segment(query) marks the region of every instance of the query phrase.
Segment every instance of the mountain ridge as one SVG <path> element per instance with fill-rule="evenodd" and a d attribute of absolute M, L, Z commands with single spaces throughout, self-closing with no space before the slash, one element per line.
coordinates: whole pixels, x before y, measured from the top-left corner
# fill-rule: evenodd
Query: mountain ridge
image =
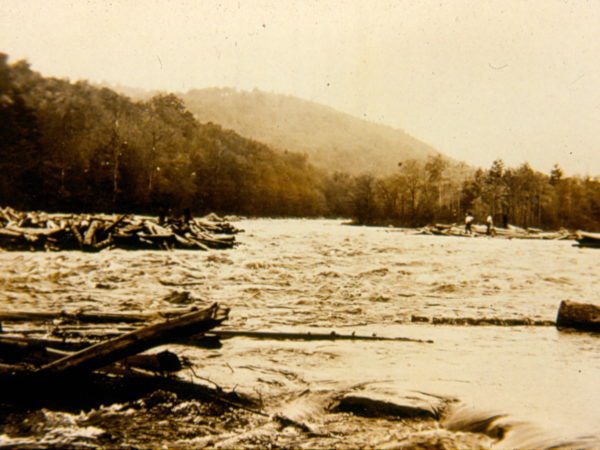
<path fill-rule="evenodd" d="M 389 175 L 397 169 L 399 163 L 411 159 L 424 161 L 430 156 L 441 155 L 450 162 L 449 157 L 400 129 L 359 118 L 329 106 L 289 95 L 269 93 L 256 89 L 248 91 L 226 88 L 214 88 L 192 89 L 184 93 L 176 93 L 200 122 L 213 122 L 247 137 L 267 144 L 277 149 L 306 154 L 313 165 L 326 170 L 347 172 L 351 174 L 371 173 L 375 175 Z"/>

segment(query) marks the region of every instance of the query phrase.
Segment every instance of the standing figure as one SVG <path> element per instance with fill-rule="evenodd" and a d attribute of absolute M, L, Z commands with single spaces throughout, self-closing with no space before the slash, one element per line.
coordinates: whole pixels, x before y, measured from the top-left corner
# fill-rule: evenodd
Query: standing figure
<path fill-rule="evenodd" d="M 158 218 L 158 223 L 159 225 L 163 225 L 166 221 L 166 212 L 165 208 L 161 206 L 159 209 Z"/>
<path fill-rule="evenodd" d="M 474 220 L 474 216 L 472 215 L 470 211 L 469 210 L 466 214 L 465 219 L 465 232 L 468 234 L 472 234 L 472 224 Z"/>
<path fill-rule="evenodd" d="M 487 235 L 491 235 L 494 233 L 493 222 L 493 217 L 491 214 L 487 216 L 486 223 L 486 228 L 487 226 L 486 233 Z"/>
<path fill-rule="evenodd" d="M 192 219 L 192 216 L 190 208 L 185 208 L 183 211 L 183 220 L 185 223 L 189 223 Z"/>

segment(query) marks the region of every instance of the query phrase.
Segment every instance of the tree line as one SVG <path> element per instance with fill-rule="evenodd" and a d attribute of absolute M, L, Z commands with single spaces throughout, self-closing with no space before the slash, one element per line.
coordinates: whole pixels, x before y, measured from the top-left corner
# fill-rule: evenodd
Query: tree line
<path fill-rule="evenodd" d="M 587 177 L 565 177 L 559 166 L 555 165 L 548 175 L 534 170 L 526 163 L 516 168 L 506 167 L 502 160 L 495 160 L 488 170 L 478 169 L 467 174 L 458 170 L 461 166 L 451 166 L 442 158 L 437 156 L 424 163 L 412 159 L 401 164 L 396 175 L 384 178 L 362 176 L 355 181 L 353 215 L 360 224 L 391 224 L 403 226 L 418 226 L 436 222 L 451 223 L 460 222 L 468 211 L 482 224 L 488 215 L 492 216 L 496 225 L 505 226 L 510 225 L 548 229 L 583 229 L 593 231 L 600 231 L 600 179 Z"/>
<path fill-rule="evenodd" d="M 410 160 L 399 162 L 395 175 L 384 177 L 369 175 L 353 176 L 343 172 L 327 173 L 314 167 L 305 154 L 275 150 L 264 144 L 241 136 L 216 124 L 198 122 L 178 97 L 172 94 L 159 94 L 147 100 L 135 101 L 110 89 L 85 82 L 45 77 L 32 70 L 26 60 L 9 64 L 8 55 L 0 53 L 0 206 L 68 212 L 121 212 L 155 214 L 161 209 L 183 210 L 188 207 L 195 215 L 211 212 L 254 216 L 325 217 L 351 217 L 355 223 L 415 226 L 436 222 L 456 222 L 469 210 L 481 219 L 491 213 L 498 223 L 503 221 L 522 226 L 600 230 L 600 182 L 596 179 L 565 176 L 557 165 L 549 175 L 538 173 L 525 164 L 515 169 L 507 167 L 498 159 L 490 169 L 474 171 L 465 165 L 451 163 L 439 155 L 424 161 Z"/>

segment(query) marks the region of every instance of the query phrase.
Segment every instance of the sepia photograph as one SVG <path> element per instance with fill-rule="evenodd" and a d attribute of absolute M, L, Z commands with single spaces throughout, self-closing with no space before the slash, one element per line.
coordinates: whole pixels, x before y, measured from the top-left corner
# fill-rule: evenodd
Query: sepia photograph
<path fill-rule="evenodd" d="M 600 449 L 600 2 L 592 0 L 0 0 L 0 448 L 449 449 Z"/>

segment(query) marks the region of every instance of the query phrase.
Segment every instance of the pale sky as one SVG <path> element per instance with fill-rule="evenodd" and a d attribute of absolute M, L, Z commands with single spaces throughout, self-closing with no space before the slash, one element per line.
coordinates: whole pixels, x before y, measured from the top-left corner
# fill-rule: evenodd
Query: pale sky
<path fill-rule="evenodd" d="M 527 161 L 536 169 L 547 173 L 555 162 L 568 174 L 600 175 L 600 0 L 393 0 L 113 0 L 0 0 L 0 51 L 8 53 L 12 61 L 25 58 L 43 75 L 171 91 L 219 86 L 288 94 L 321 103 L 356 116 L 400 128 L 450 156 L 487 169 L 497 157 L 512 167 Z"/>

